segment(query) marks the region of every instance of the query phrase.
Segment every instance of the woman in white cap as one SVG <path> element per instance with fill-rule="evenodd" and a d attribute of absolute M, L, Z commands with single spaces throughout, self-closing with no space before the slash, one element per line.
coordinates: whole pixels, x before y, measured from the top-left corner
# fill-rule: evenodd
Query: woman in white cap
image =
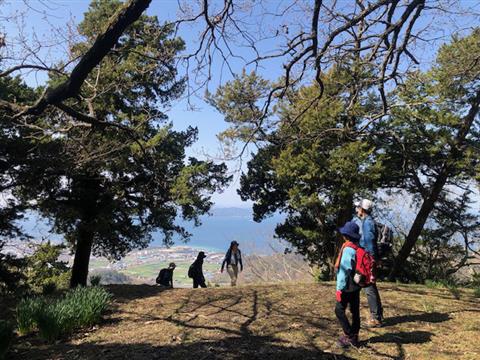
<path fill-rule="evenodd" d="M 358 203 L 356 203 L 356 211 L 358 216 L 361 220 L 360 232 L 361 236 L 359 245 L 367 251 L 377 262 L 379 261 L 377 239 L 377 233 L 374 220 L 371 214 L 373 207 L 373 202 L 367 199 L 363 199 Z M 374 283 L 371 285 L 364 288 L 365 293 L 367 296 L 371 317 L 367 325 L 369 327 L 381 327 L 383 318 L 383 309 L 380 296 L 376 284 Z"/>

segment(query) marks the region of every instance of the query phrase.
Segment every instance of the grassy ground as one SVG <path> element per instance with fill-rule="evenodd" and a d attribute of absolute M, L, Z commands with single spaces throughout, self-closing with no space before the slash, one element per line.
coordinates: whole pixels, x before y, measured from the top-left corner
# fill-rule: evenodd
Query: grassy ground
<path fill-rule="evenodd" d="M 359 349 L 341 350 L 334 345 L 340 329 L 334 314 L 334 292 L 333 283 L 300 285 L 249 286 L 235 288 L 179 289 L 161 291 L 158 287 L 142 285 L 119 285 L 110 287 L 116 299 L 113 309 L 99 328 L 79 334 L 69 341 L 48 346 L 34 338 L 20 339 L 16 344 L 10 358 L 15 359 L 201 359 L 441 359 L 480 359 L 480 303 L 466 290 L 461 291 L 459 301 L 447 290 L 382 283 L 379 288 L 384 301 L 386 321 L 381 329 L 362 329 L 360 335 L 363 344 Z M 362 320 L 367 318 L 366 298 L 362 294 Z"/>

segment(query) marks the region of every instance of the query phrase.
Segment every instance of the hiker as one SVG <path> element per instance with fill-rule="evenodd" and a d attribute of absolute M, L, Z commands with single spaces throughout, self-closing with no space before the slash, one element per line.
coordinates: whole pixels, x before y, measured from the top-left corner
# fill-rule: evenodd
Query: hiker
<path fill-rule="evenodd" d="M 361 231 L 360 246 L 370 253 L 374 260 L 378 263 L 379 260 L 376 228 L 374 220 L 371 215 L 373 204 L 369 199 L 364 199 L 357 203 L 356 204 L 356 209 L 357 215 L 361 220 Z M 380 296 L 376 284 L 372 283 L 371 285 L 364 288 L 365 294 L 366 294 L 370 310 L 371 316 L 367 324 L 368 327 L 381 327 L 383 319 L 383 309 Z"/>
<path fill-rule="evenodd" d="M 161 269 L 156 279 L 156 283 L 163 287 L 173 288 L 173 272 L 176 267 L 176 264 L 172 262 L 172 263 L 169 264 L 168 268 L 165 268 Z"/>
<path fill-rule="evenodd" d="M 359 228 L 357 224 L 351 221 L 346 223 L 338 230 L 342 236 L 344 243 L 336 260 L 335 267 L 337 272 L 336 279 L 336 300 L 335 313 L 343 329 L 344 335 L 339 338 L 338 343 L 340 347 L 358 346 L 358 336 L 360 328 L 360 286 L 354 281 L 356 265 L 356 248 L 358 248 L 358 243 L 360 239 Z M 346 315 L 346 310 L 349 305 L 352 318 L 351 324 Z"/>
<path fill-rule="evenodd" d="M 206 257 L 205 253 L 202 251 L 200 251 L 197 256 L 197 259 L 191 265 L 188 271 L 188 276 L 193 279 L 193 288 L 198 288 L 199 286 L 203 288 L 206 288 L 207 286 L 205 282 L 205 278 L 203 274 L 203 270 L 202 268 L 204 260 Z"/>
<path fill-rule="evenodd" d="M 236 286 L 238 276 L 239 264 L 240 266 L 240 271 L 243 271 L 243 265 L 242 261 L 241 252 L 239 248 L 239 243 L 235 241 L 232 241 L 228 250 L 222 263 L 221 270 L 222 274 L 224 269 L 225 265 L 227 266 L 227 271 L 230 277 L 231 281 L 231 285 L 232 287 Z"/>

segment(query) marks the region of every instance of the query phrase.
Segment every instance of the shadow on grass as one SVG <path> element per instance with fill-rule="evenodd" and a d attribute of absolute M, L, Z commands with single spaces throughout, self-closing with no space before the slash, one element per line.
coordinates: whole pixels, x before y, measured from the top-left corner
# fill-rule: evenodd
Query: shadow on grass
<path fill-rule="evenodd" d="M 422 331 L 413 331 L 409 332 L 401 332 L 387 333 L 369 338 L 368 343 L 384 343 L 407 344 L 421 344 L 429 342 L 434 334 L 430 332 Z"/>
<path fill-rule="evenodd" d="M 185 360 L 192 359 L 246 359 L 279 360 L 314 359 L 325 360 L 329 359 L 348 360 L 353 358 L 343 355 L 326 353 L 318 349 L 282 345 L 279 341 L 269 337 L 252 337 L 246 338 L 229 337 L 218 341 L 205 341 L 188 343 L 172 344 L 164 346 L 157 346 L 145 343 L 104 343 L 100 344 L 91 342 L 77 345 L 71 344 L 58 344 L 45 349 L 37 349 L 23 352 L 19 350 L 15 353 L 10 354 L 9 359 L 18 360 L 27 358 L 31 360 L 50 359 L 62 360 L 71 359 L 88 359 L 117 360 L 121 359 L 136 360 L 159 359 Z"/>
<path fill-rule="evenodd" d="M 403 323 L 410 322 L 421 322 L 438 323 L 447 321 L 451 319 L 450 315 L 447 313 L 432 312 L 430 313 L 426 313 L 407 315 L 398 316 L 394 317 L 386 318 L 383 325 L 385 327 L 392 326 Z"/>
<path fill-rule="evenodd" d="M 139 285 L 121 284 L 117 285 L 113 284 L 111 285 L 107 285 L 106 288 L 109 292 L 111 292 L 116 300 L 120 302 L 125 302 L 137 299 L 141 299 L 150 297 L 155 296 L 159 294 L 164 291 L 169 291 L 170 289 L 163 288 L 159 286 L 155 285 Z"/>

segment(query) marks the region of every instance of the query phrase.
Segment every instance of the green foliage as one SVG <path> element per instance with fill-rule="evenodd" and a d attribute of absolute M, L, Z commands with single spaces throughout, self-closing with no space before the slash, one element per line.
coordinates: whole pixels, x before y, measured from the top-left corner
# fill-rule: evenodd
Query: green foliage
<path fill-rule="evenodd" d="M 16 293 L 18 294 L 26 290 L 25 284 L 25 276 L 23 271 L 25 266 L 25 259 L 20 259 L 8 254 L 5 254 L 1 252 L 4 246 L 4 242 L 0 239 L 0 294 L 9 293 Z"/>
<path fill-rule="evenodd" d="M 37 329 L 38 325 L 38 319 L 41 313 L 43 313 L 47 305 L 45 298 L 37 297 L 30 298 L 25 298 L 20 301 L 16 308 L 16 317 L 18 329 L 20 335 L 25 335 L 29 334 L 33 332 Z"/>
<path fill-rule="evenodd" d="M 6 354 L 14 337 L 14 328 L 11 323 L 8 322 L 3 320 L 0 320 L 0 360 L 2 360 L 6 358 Z"/>
<path fill-rule="evenodd" d="M 64 245 L 54 245 L 49 242 L 37 245 L 35 252 L 31 256 L 27 257 L 27 268 L 26 272 L 27 282 L 31 289 L 37 292 L 41 292 L 45 294 L 51 294 L 57 289 L 66 289 L 68 286 L 68 281 L 70 276 L 70 272 L 67 263 L 59 260 L 58 259 L 65 247 Z"/>
<path fill-rule="evenodd" d="M 275 115 L 279 117 L 275 127 L 263 128 L 260 132 L 261 147 L 249 162 L 247 173 L 242 175 L 239 193 L 243 200 L 253 200 L 254 220 L 259 221 L 277 211 L 284 211 L 287 215 L 286 220 L 276 228 L 276 235 L 292 244 L 300 254 L 304 255 L 313 263 L 326 265 L 331 268 L 339 245 L 336 233 L 337 226 L 352 218 L 353 202 L 355 196 L 368 193 L 377 187 L 383 171 L 382 156 L 368 138 L 357 136 L 357 130 L 364 126 L 363 117 L 368 111 L 374 98 L 367 89 L 360 89 L 356 96 L 358 103 L 350 107 L 349 91 L 352 79 L 351 70 L 352 63 L 344 66 L 336 66 L 324 75 L 325 93 L 321 100 L 315 102 L 319 89 L 315 86 L 305 87 L 289 95 L 288 100 L 277 106 Z M 210 100 L 232 125 L 230 133 L 251 131 L 258 122 L 259 110 L 255 105 L 265 93 L 268 83 L 254 74 L 244 74 L 221 88 Z M 237 139 L 244 140 L 248 137 L 243 134 L 236 134 Z M 253 110 L 240 113 L 236 110 L 244 108 Z M 359 76 L 364 69 L 358 66 Z M 328 271 L 329 276 L 333 277 L 333 271 Z"/>
<path fill-rule="evenodd" d="M 65 297 L 59 299 L 35 298 L 25 299 L 21 301 L 17 308 L 17 321 L 20 334 L 28 334 L 38 329 L 41 337 L 50 342 L 69 335 L 75 330 L 80 328 L 92 326 L 100 321 L 111 300 L 111 295 L 104 289 L 100 287 L 92 287 L 84 288 L 80 287 L 66 293 Z"/>
<path fill-rule="evenodd" d="M 320 283 L 322 282 L 331 280 L 332 277 L 330 273 L 330 268 L 327 266 L 316 266 L 313 271 L 313 276 L 315 281 Z"/>
<path fill-rule="evenodd" d="M 480 172 L 480 157 L 478 112 L 472 119 L 467 116 L 480 91 L 478 76 L 480 67 L 475 50 L 480 48 L 480 29 L 468 36 L 455 39 L 441 48 L 431 70 L 411 72 L 405 83 L 393 89 L 387 96 L 391 107 L 388 116 L 372 119 L 372 114 L 378 114 L 383 103 L 366 81 L 375 70 L 360 59 L 343 59 L 344 63 L 333 66 L 322 77 L 325 89 L 323 97 L 318 101 L 319 89 L 315 86 L 305 86 L 287 93 L 268 114 L 262 114 L 257 105 L 274 85 L 253 74 L 243 74 L 223 86 L 209 99 L 231 125 L 225 136 L 241 141 L 253 140 L 259 148 L 248 164 L 248 171 L 242 175 L 239 193 L 242 199 L 253 201 L 254 220 L 259 221 L 278 211 L 286 213 L 286 220 L 276 228 L 276 235 L 290 243 L 313 263 L 332 267 L 339 244 L 335 229 L 353 216 L 353 199 L 361 197 L 385 194 L 413 197 L 415 212 L 427 201 L 426 218 L 422 214 L 415 226 L 415 251 L 411 254 L 410 263 L 402 262 L 403 280 L 423 282 L 427 278 L 446 279 L 466 264 L 470 248 L 477 248 L 480 223 L 474 209 L 475 193 L 469 190 Z"/>
<path fill-rule="evenodd" d="M 99 286 L 101 282 L 102 278 L 102 276 L 100 275 L 92 275 L 94 276 L 90 276 L 90 282 L 91 286 Z"/>
<path fill-rule="evenodd" d="M 461 292 L 460 291 L 457 285 L 454 280 L 450 279 L 446 280 L 447 279 L 439 280 L 432 280 L 428 279 L 426 280 L 425 281 L 425 286 L 429 288 L 443 288 L 449 290 L 452 295 L 453 295 L 456 300 L 460 299 Z"/>
<path fill-rule="evenodd" d="M 56 292 L 57 290 L 57 286 L 55 282 L 47 282 L 42 285 L 42 294 L 45 295 L 50 295 Z"/>
<path fill-rule="evenodd" d="M 479 298 L 480 298 L 480 286 L 476 286 L 475 288 L 474 286 L 473 293 L 474 297 Z"/>
<path fill-rule="evenodd" d="M 174 222 L 179 215 L 198 224 L 199 216 L 206 213 L 211 207 L 210 197 L 212 193 L 223 188 L 229 181 L 225 165 L 186 157 L 186 149 L 197 139 L 197 130 L 190 127 L 183 131 L 174 131 L 165 113 L 171 101 L 179 98 L 185 88 L 185 80 L 177 75 L 177 56 L 184 48 L 184 41 L 175 36 L 175 28 L 170 24 L 161 24 L 156 16 L 144 15 L 123 33 L 114 50 L 110 51 L 99 66 L 89 74 L 81 90 L 82 98 L 89 99 L 89 107 L 72 98 L 63 104 L 98 120 L 99 125 L 87 126 L 78 119 L 73 119 L 54 107 L 52 116 L 37 119 L 38 125 L 51 129 L 40 136 L 32 137 L 25 166 L 14 167 L 10 178 L 18 185 L 11 191 L 21 204 L 33 205 L 38 213 L 51 221 L 53 231 L 64 235 L 67 245 L 76 250 L 76 258 L 88 259 L 90 254 L 118 259 L 133 249 L 146 247 L 152 239 L 151 232 L 158 230 L 164 234 L 164 243 L 171 244 L 176 233 L 186 241 L 190 235 L 185 229 Z M 122 2 L 115 0 L 97 0 L 91 2 L 82 22 L 78 25 L 79 41 L 71 46 L 72 57 L 82 56 L 108 24 L 107 20 L 122 6 Z M 72 278 L 78 283 L 87 284 L 88 261 L 83 260 L 74 263 Z M 61 75 L 52 72 L 50 82 L 54 83 L 64 79 Z"/>

